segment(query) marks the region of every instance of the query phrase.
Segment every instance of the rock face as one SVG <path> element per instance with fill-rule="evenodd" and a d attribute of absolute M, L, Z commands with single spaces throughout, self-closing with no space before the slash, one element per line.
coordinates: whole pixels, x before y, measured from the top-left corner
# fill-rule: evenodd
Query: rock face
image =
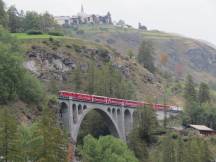
<path fill-rule="evenodd" d="M 193 68 L 200 71 L 205 71 L 210 73 L 215 76 L 216 76 L 216 51 L 215 51 L 209 47 L 201 47 L 199 48 L 193 48 L 187 51 L 186 54 L 188 57 L 190 61 Z"/>
<path fill-rule="evenodd" d="M 166 53 L 168 57 L 168 61 L 167 61 L 166 65 L 163 65 L 164 68 L 171 73 L 177 75 L 175 76 L 179 76 L 179 73 L 182 73 L 182 77 L 184 77 L 189 74 L 192 74 L 195 79 L 199 82 L 200 81 L 209 81 L 210 76 L 211 78 L 216 78 L 216 49 L 215 49 L 207 44 L 199 41 L 188 39 L 184 38 L 186 39 L 172 40 L 165 40 L 161 41 L 157 40 L 154 41 L 155 45 L 157 48 L 157 52 L 156 61 L 158 66 L 161 66 L 159 58 L 161 53 Z M 204 77 L 204 76 L 208 75 L 209 77 Z"/>
<path fill-rule="evenodd" d="M 83 46 L 78 46 L 74 47 L 75 52 L 74 55 L 72 53 L 64 51 L 52 50 L 44 46 L 36 46 L 34 45 L 26 52 L 27 60 L 24 64 L 25 67 L 33 73 L 39 78 L 45 80 L 51 80 L 54 76 L 54 79 L 61 80 L 66 80 L 67 78 L 66 72 L 71 72 L 78 67 L 78 63 L 81 69 L 81 70 L 86 71 L 88 70 L 88 66 L 84 60 L 82 64 L 82 59 L 86 59 L 95 60 L 96 64 L 100 64 L 111 61 L 113 58 L 112 54 L 107 50 L 106 49 L 94 48 L 87 48 Z M 76 57 L 78 56 L 79 58 Z"/>
<path fill-rule="evenodd" d="M 34 46 L 31 50 L 27 51 L 26 56 L 27 54 L 28 59 L 29 60 L 25 62 L 25 67 L 40 78 L 43 79 L 49 79 L 49 75 L 45 75 L 51 72 L 54 74 L 55 74 L 55 78 L 58 79 L 63 80 L 63 76 L 62 75 L 63 73 L 71 70 L 76 68 L 76 64 L 74 60 L 73 59 L 66 56 L 65 55 L 64 53 L 50 52 L 45 48 L 38 46 Z"/>

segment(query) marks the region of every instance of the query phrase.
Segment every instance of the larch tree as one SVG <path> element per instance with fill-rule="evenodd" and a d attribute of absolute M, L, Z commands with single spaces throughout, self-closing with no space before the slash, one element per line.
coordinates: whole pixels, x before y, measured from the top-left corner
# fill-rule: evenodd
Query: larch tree
<path fill-rule="evenodd" d="M 48 108 L 44 108 L 41 119 L 39 122 L 38 126 L 37 135 L 42 137 L 42 144 L 37 150 L 40 155 L 40 158 L 37 160 L 40 162 L 65 162 L 65 161 L 67 157 L 67 137 L 64 132 L 60 129 L 57 123 L 55 114 L 50 110 Z"/>
<path fill-rule="evenodd" d="M 3 161 L 5 162 L 16 161 L 18 153 L 17 145 L 18 141 L 17 134 L 17 123 L 15 117 L 11 115 L 11 112 L 10 112 L 8 107 L 0 107 L 0 156 L 3 157 Z"/>

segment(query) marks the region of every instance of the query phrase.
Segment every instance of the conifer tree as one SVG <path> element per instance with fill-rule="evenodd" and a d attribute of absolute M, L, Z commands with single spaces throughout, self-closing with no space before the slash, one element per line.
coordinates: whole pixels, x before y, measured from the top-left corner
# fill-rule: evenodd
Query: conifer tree
<path fill-rule="evenodd" d="M 17 123 L 15 117 L 12 116 L 10 112 L 8 107 L 0 107 L 0 156 L 3 157 L 3 162 L 7 162 L 16 161 L 18 153 L 17 146 L 17 141 L 18 143 L 17 136 Z"/>
<path fill-rule="evenodd" d="M 0 1 L 0 27 L 2 24 L 3 27 L 7 27 L 7 14 L 5 10 L 5 5 L 3 1 L 1 0 Z"/>
<path fill-rule="evenodd" d="M 197 100 L 197 93 L 195 88 L 195 84 L 191 75 L 188 75 L 186 81 L 185 86 L 184 97 L 186 101 L 186 105 L 187 103 L 196 102 Z"/>
<path fill-rule="evenodd" d="M 151 72 L 153 73 L 155 72 L 154 59 L 153 57 L 154 51 L 152 42 L 147 41 L 143 41 L 141 45 L 140 46 L 138 55 L 138 59 L 139 63 L 140 63 L 147 69 Z"/>
<path fill-rule="evenodd" d="M 63 162 L 66 160 L 67 148 L 67 138 L 64 133 L 58 126 L 55 116 L 52 111 L 47 108 L 46 107 L 43 111 L 42 117 L 39 123 L 38 129 L 37 131 L 37 135 L 42 137 L 42 144 L 37 150 L 41 156 L 40 157 L 38 161 L 41 162 Z"/>
<path fill-rule="evenodd" d="M 165 162 L 175 162 L 176 160 L 175 144 L 173 140 L 174 139 L 172 139 L 168 136 L 166 136 L 163 142 L 162 149 L 162 161 Z"/>
<path fill-rule="evenodd" d="M 37 132 L 36 132 L 38 128 L 38 123 L 33 123 L 33 124 L 29 126 L 23 124 L 19 126 L 18 131 L 18 139 L 19 137 L 18 146 L 19 150 L 18 155 L 18 161 L 26 162 L 33 161 L 37 161 L 40 157 L 41 156 L 39 150 L 42 144 L 42 136 L 37 134 Z"/>
<path fill-rule="evenodd" d="M 91 63 L 90 64 L 88 69 L 88 73 L 87 80 L 88 81 L 87 90 L 89 94 L 94 94 L 95 92 L 95 81 L 97 78 L 95 76 L 96 68 L 94 62 L 93 62 Z"/>
<path fill-rule="evenodd" d="M 74 74 L 73 78 L 74 76 L 73 80 L 75 85 L 75 89 L 76 91 L 80 91 L 81 90 L 82 82 L 82 74 L 81 70 L 80 65 L 78 65 L 76 70 L 75 70 Z"/>
<path fill-rule="evenodd" d="M 201 83 L 199 88 L 198 99 L 200 104 L 205 103 L 210 101 L 210 94 L 208 85 L 205 83 Z"/>

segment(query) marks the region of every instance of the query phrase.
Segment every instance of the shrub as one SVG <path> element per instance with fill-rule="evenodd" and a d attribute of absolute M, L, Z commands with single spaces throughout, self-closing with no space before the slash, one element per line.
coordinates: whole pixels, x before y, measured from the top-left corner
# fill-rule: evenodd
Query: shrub
<path fill-rule="evenodd" d="M 79 35 L 81 35 L 85 33 L 84 30 L 78 30 L 76 33 Z"/>
<path fill-rule="evenodd" d="M 83 159 L 83 161 L 94 162 L 105 162 L 103 161 L 110 162 L 138 162 L 138 161 L 131 150 L 129 150 L 127 146 L 124 142 L 119 139 L 115 138 L 111 136 L 100 137 L 99 139 L 96 139 L 89 135 L 84 138 L 84 146 L 79 149 Z"/>
<path fill-rule="evenodd" d="M 26 33 L 29 35 L 39 35 L 43 34 L 41 31 L 37 30 L 28 30 Z"/>
<path fill-rule="evenodd" d="M 64 36 L 64 34 L 60 32 L 54 31 L 50 32 L 49 31 L 48 35 L 57 36 Z"/>
<path fill-rule="evenodd" d="M 38 103 L 43 100 L 44 95 L 42 86 L 39 80 L 38 80 L 34 77 L 28 73 L 27 72 L 24 76 L 22 83 L 22 85 L 20 87 L 19 91 L 18 91 L 20 99 L 26 102 L 29 102 Z"/>
<path fill-rule="evenodd" d="M 51 36 L 49 39 L 50 42 L 53 42 L 54 40 Z"/>
<path fill-rule="evenodd" d="M 74 48 L 70 45 L 66 45 L 65 47 L 70 49 Z"/>

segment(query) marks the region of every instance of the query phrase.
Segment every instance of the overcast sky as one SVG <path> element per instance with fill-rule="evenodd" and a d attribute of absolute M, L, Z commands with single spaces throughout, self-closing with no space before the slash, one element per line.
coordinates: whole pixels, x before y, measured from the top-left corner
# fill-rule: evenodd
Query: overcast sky
<path fill-rule="evenodd" d="M 83 3 L 86 13 L 104 14 L 108 11 L 110 11 L 114 20 L 124 19 L 127 23 L 137 27 L 138 22 L 141 22 L 149 28 L 152 29 L 156 29 L 168 32 L 181 34 L 185 36 L 204 40 L 208 41 L 216 45 L 216 0 L 4 0 L 7 6 L 11 5 L 15 5 L 19 9 L 28 10 L 32 10 L 40 12 L 48 11 L 54 15 L 71 15 L 75 14 L 80 11 L 81 5 Z"/>

